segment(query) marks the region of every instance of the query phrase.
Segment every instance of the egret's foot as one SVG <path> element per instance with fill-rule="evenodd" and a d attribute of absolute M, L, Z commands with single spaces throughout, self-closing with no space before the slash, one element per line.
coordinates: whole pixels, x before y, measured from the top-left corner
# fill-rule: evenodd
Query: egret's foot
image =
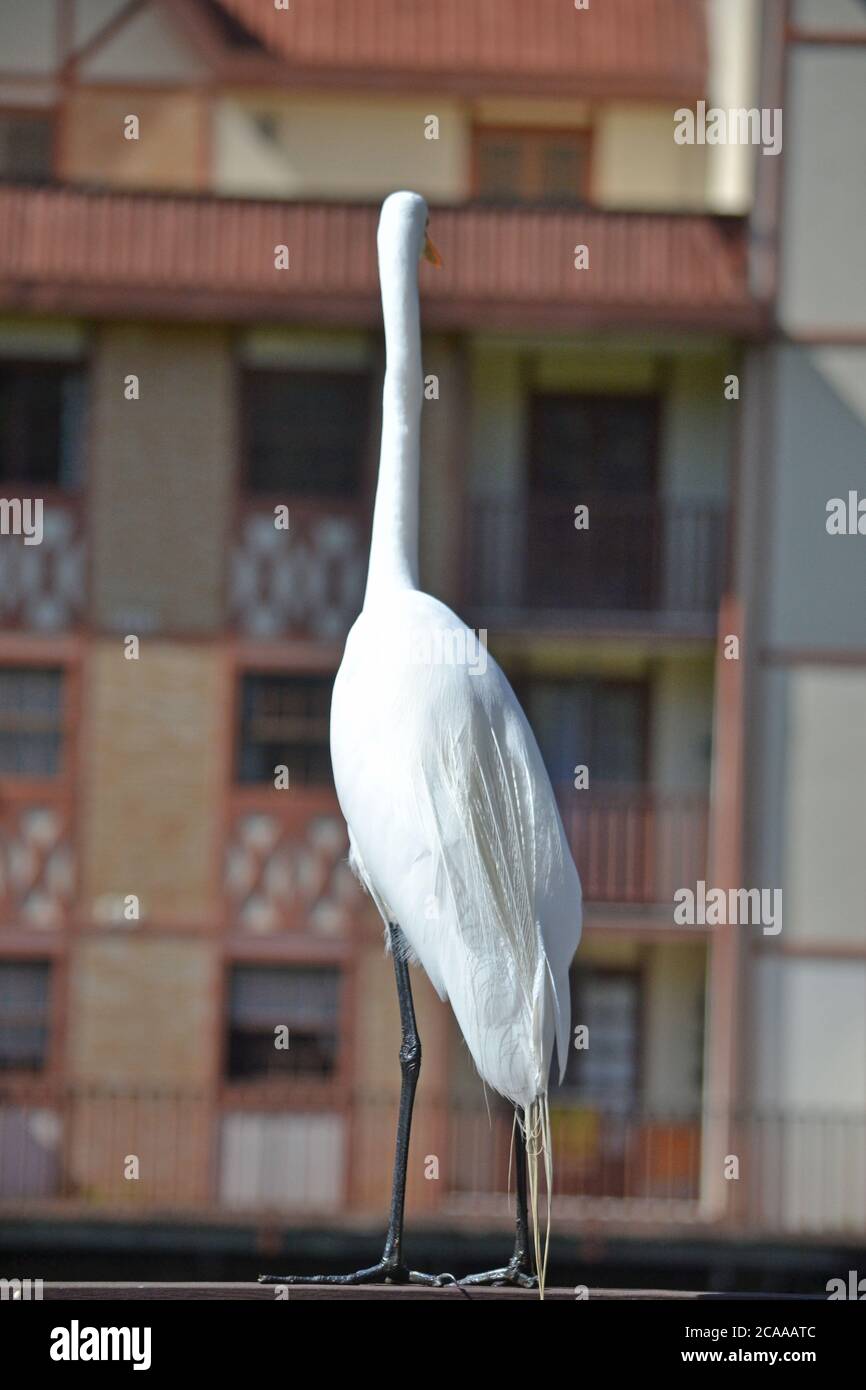
<path fill-rule="evenodd" d="M 308 1284 L 346 1286 L 393 1284 L 418 1284 L 437 1287 L 456 1282 L 451 1274 L 433 1275 L 410 1270 L 406 1266 L 384 1260 L 373 1266 L 343 1275 L 260 1275 L 257 1282 L 275 1285 L 303 1285 Z"/>
<path fill-rule="evenodd" d="M 527 1265 L 521 1261 L 511 1261 L 507 1267 L 501 1268 L 467 1276 L 457 1282 L 463 1286 L 509 1286 L 530 1289 L 538 1289 L 538 1280 L 536 1275 L 530 1273 Z"/>

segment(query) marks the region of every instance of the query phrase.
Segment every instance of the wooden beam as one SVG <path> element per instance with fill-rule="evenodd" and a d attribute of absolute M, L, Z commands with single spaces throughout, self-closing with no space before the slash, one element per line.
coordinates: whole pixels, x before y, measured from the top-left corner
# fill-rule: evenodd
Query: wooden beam
<path fill-rule="evenodd" d="M 287 1287 L 245 1282 L 202 1282 L 196 1283 L 46 1282 L 43 1287 L 43 1301 L 191 1301 L 210 1300 L 275 1301 L 281 1293 L 291 1301 L 331 1301 L 374 1300 L 378 1301 L 457 1300 L 483 1301 L 504 1299 L 538 1302 L 537 1291 L 508 1288 L 468 1288 L 451 1285 L 435 1288 L 420 1286 L 392 1285 L 351 1287 L 304 1285 Z M 826 1301 L 826 1295 L 747 1294 L 716 1294 L 698 1291 L 594 1289 L 589 1291 L 589 1301 L 746 1301 L 761 1300 Z M 576 1302 L 575 1290 L 571 1288 L 547 1288 L 545 1300 Z"/>

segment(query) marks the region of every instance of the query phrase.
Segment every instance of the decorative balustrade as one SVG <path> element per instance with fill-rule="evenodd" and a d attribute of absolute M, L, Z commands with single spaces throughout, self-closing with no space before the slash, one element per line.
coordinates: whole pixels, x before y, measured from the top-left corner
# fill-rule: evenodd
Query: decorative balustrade
<path fill-rule="evenodd" d="M 35 933 L 56 930 L 65 924 L 72 909 L 74 894 L 74 861 L 71 831 L 71 806 L 68 792 L 48 780 L 43 786 L 34 781 L 26 783 L 0 780 L 0 934 L 4 928 L 32 929 Z"/>
<path fill-rule="evenodd" d="M 238 633 L 249 638 L 307 638 L 325 641 L 340 641 L 361 609 L 367 564 L 367 523 L 359 506 L 336 501 L 318 503 L 289 501 L 289 526 L 282 530 L 275 525 L 274 505 L 248 503 L 241 513 L 231 555 L 229 582 L 229 622 Z"/>
<path fill-rule="evenodd" d="M 230 923 L 242 934 L 263 936 L 288 931 L 302 931 L 324 939 L 341 940 L 349 936 L 354 915 L 361 909 L 365 898 L 348 865 L 348 836 L 334 793 L 328 789 L 304 789 L 283 793 L 270 790 L 237 791 L 233 796 L 224 867 L 224 886 Z"/>
<path fill-rule="evenodd" d="M 86 565 L 81 510 L 77 501 L 50 494 L 43 498 L 41 539 L 38 544 L 26 544 L 24 535 L 8 534 L 0 538 L 0 629 L 18 629 L 36 633 L 52 633 L 73 630 L 84 622 L 86 607 Z"/>

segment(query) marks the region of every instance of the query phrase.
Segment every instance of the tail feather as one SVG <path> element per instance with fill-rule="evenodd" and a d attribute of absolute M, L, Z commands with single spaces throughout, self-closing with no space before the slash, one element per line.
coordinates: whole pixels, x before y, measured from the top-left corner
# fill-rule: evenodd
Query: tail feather
<path fill-rule="evenodd" d="M 524 1131 L 526 1152 L 529 1202 L 535 1266 L 538 1279 L 539 1297 L 543 1301 L 545 1291 L 551 1222 L 551 1206 L 553 1171 L 552 1149 L 548 1095 L 545 1091 L 523 1110 L 522 1127 Z M 543 1241 L 539 1221 L 539 1160 L 543 1162 L 546 1197 L 546 1220 Z"/>

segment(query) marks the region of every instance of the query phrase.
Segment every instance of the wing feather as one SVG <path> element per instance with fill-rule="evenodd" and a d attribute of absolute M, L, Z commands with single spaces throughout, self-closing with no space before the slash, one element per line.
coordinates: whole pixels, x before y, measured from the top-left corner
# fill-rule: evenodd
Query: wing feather
<path fill-rule="evenodd" d="M 460 666 L 383 671 L 379 644 L 378 669 L 367 653 L 359 667 L 377 669 L 376 695 L 352 688 L 355 726 L 360 702 L 371 721 L 362 739 L 335 756 L 338 785 L 356 856 L 383 915 L 399 922 L 410 945 L 442 997 L 449 999 L 480 1074 L 492 1087 L 524 1108 L 545 1092 L 554 1041 L 563 1071 L 570 1024 L 568 970 L 580 933 L 580 888 L 551 787 L 534 737 L 504 675 L 491 658 L 484 674 Z M 460 623 L 443 605 L 436 605 L 436 620 Z"/>

